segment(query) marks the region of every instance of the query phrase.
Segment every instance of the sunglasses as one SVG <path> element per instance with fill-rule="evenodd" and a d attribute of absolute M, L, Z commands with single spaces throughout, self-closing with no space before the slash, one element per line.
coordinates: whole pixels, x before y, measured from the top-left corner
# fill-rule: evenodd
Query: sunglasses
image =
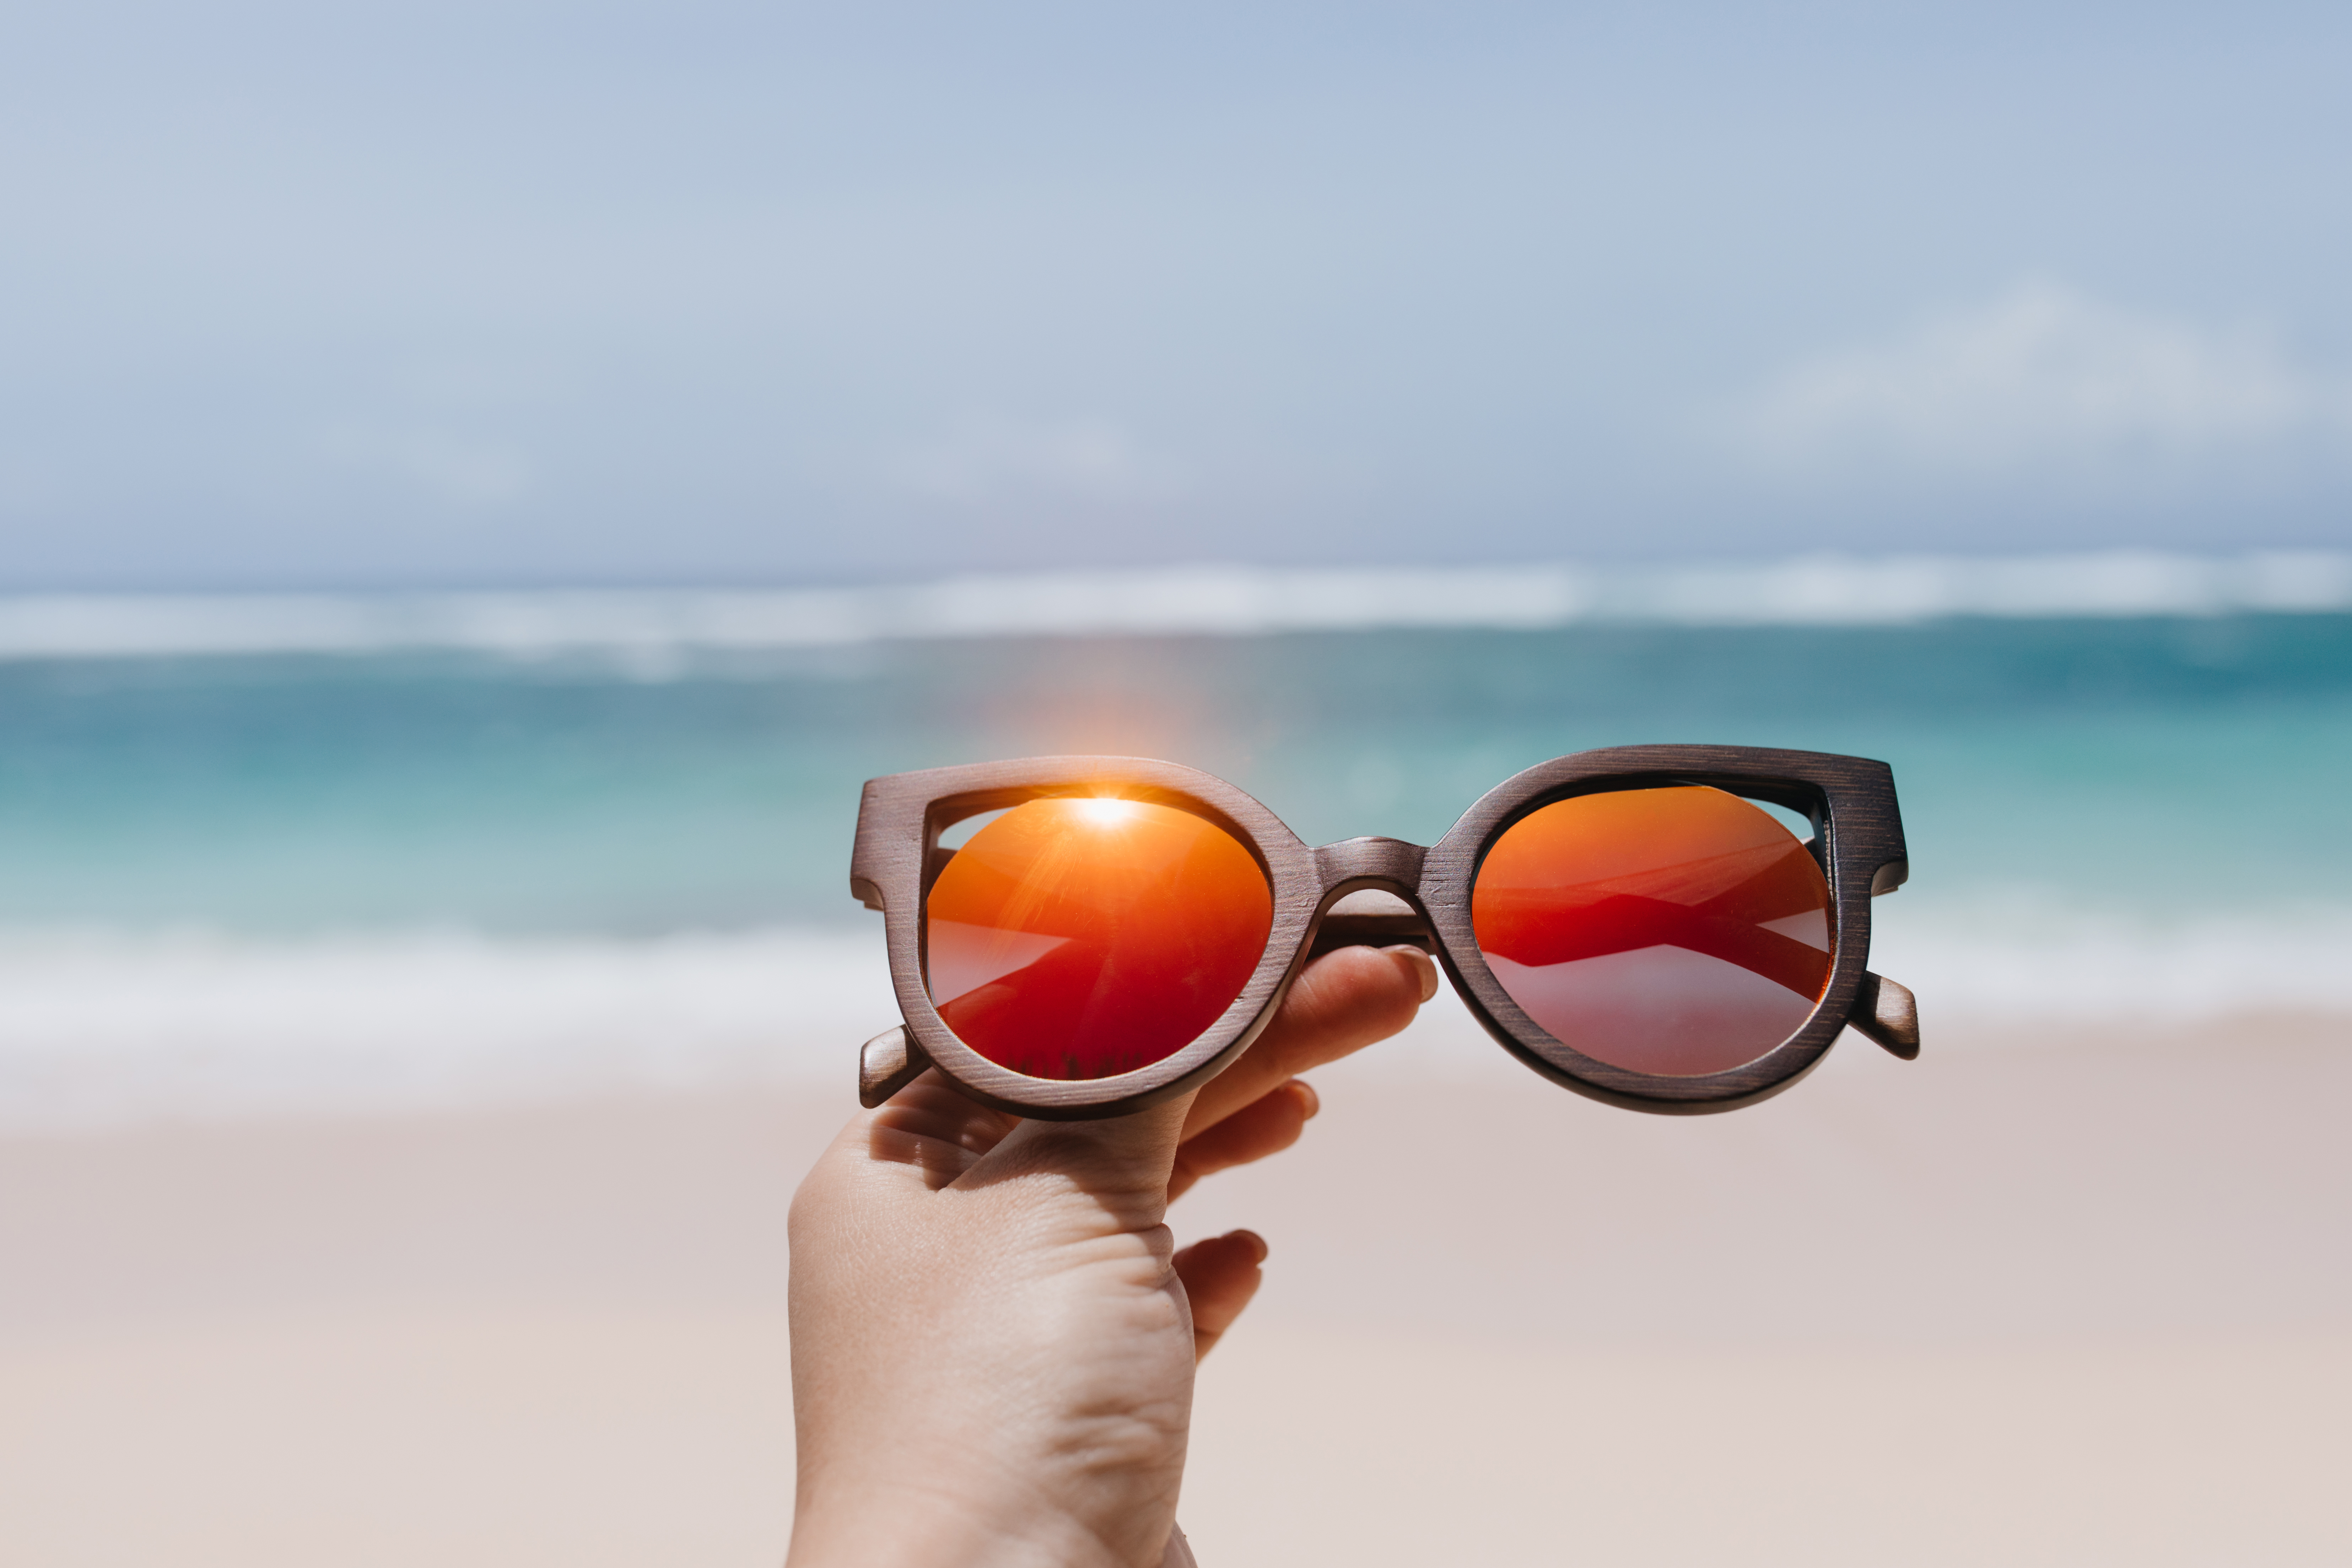
<path fill-rule="evenodd" d="M 1116 757 L 1052 756 L 898 773 L 865 784 L 852 867 L 852 892 L 885 916 L 894 984 L 905 1022 L 863 1047 L 859 1097 L 871 1109 L 933 1067 L 972 1099 L 1021 1116 L 1067 1121 L 1125 1114 L 1198 1087 L 1235 1059 L 1264 1029 L 1308 957 L 1343 945 L 1410 943 L 1433 953 L 1474 1016 L 1521 1061 L 1570 1089 L 1620 1107 L 1675 1115 L 1727 1110 L 1771 1097 L 1804 1076 L 1848 1025 L 1906 1060 L 1918 1054 L 1916 1002 L 1906 988 L 1867 971 L 1870 899 L 1902 885 L 1908 868 L 1891 769 L 1868 758 L 1757 748 L 1657 744 L 1582 752 L 1530 767 L 1486 794 L 1433 847 L 1368 837 L 1310 848 L 1249 795 L 1215 777 L 1171 763 Z M 1804 816 L 1812 835 L 1801 839 L 1759 802 Z"/>

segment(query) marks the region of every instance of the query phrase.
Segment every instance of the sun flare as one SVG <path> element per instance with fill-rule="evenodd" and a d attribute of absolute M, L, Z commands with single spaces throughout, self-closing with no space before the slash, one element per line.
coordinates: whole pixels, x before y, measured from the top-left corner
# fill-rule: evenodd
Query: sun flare
<path fill-rule="evenodd" d="M 1078 814 L 1087 821 L 1097 826 L 1113 826 L 1124 824 L 1135 816 L 1138 808 L 1137 802 L 1113 797 L 1092 797 L 1081 801 L 1077 807 Z"/>

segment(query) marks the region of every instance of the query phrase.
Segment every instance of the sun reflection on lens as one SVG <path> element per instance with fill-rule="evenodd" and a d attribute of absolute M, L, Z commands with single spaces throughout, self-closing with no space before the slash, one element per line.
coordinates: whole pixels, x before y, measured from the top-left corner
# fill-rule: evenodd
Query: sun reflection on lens
<path fill-rule="evenodd" d="M 1213 1026 L 1247 985 L 1265 952 L 1273 915 L 1272 888 L 1244 843 L 1203 817 L 1165 805 L 1107 796 L 1036 798 L 1011 809 L 977 833 L 944 865 L 926 901 L 926 980 L 941 1020 L 981 1057 L 1030 1077 L 1064 1079 L 1101 1079 L 1147 1067 L 1182 1049 Z"/>

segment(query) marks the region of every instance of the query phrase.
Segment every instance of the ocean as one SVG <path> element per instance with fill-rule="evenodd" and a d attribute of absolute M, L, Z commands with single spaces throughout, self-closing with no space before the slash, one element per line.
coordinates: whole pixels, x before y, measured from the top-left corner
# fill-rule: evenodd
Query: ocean
<path fill-rule="evenodd" d="M 1533 762 L 1590 746 L 1708 741 L 1864 753 L 1894 764 L 1913 855 L 1911 885 L 1880 903 L 1874 965 L 1918 991 L 1931 1051 L 1940 1022 L 1979 1050 L 2037 1021 L 2179 1023 L 2243 1013 L 2352 1013 L 2352 569 L 2334 555 L 2206 561 L 2138 555 L 1979 563 L 1803 563 L 1640 573 L 1546 567 L 1430 573 L 1283 573 L 1223 568 L 766 595 L 635 594 L 18 599 L 0 605 L 0 1126 L 52 1127 L 263 1111 L 458 1104 L 638 1086 L 847 1075 L 856 1043 L 893 1020 L 877 922 L 848 896 L 845 864 L 861 781 L 902 769 L 1063 751 L 1161 756 L 1215 772 L 1261 798 L 1311 843 L 1372 832 L 1431 842 L 1484 790 Z M 1437 1030 L 1418 1062 L 1477 1045 Z"/>

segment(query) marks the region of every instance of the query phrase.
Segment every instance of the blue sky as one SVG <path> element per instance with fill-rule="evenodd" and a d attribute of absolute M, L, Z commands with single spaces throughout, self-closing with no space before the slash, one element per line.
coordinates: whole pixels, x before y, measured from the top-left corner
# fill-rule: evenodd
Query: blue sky
<path fill-rule="evenodd" d="M 2352 543 L 2352 13 L 2339 6 L 1221 5 L 764 5 L 526 3 L 146 5 L 11 5 L 0 28 L 0 574 L 13 587 L 843 581 L 1069 564 L 1772 557 L 1800 552 Z"/>

